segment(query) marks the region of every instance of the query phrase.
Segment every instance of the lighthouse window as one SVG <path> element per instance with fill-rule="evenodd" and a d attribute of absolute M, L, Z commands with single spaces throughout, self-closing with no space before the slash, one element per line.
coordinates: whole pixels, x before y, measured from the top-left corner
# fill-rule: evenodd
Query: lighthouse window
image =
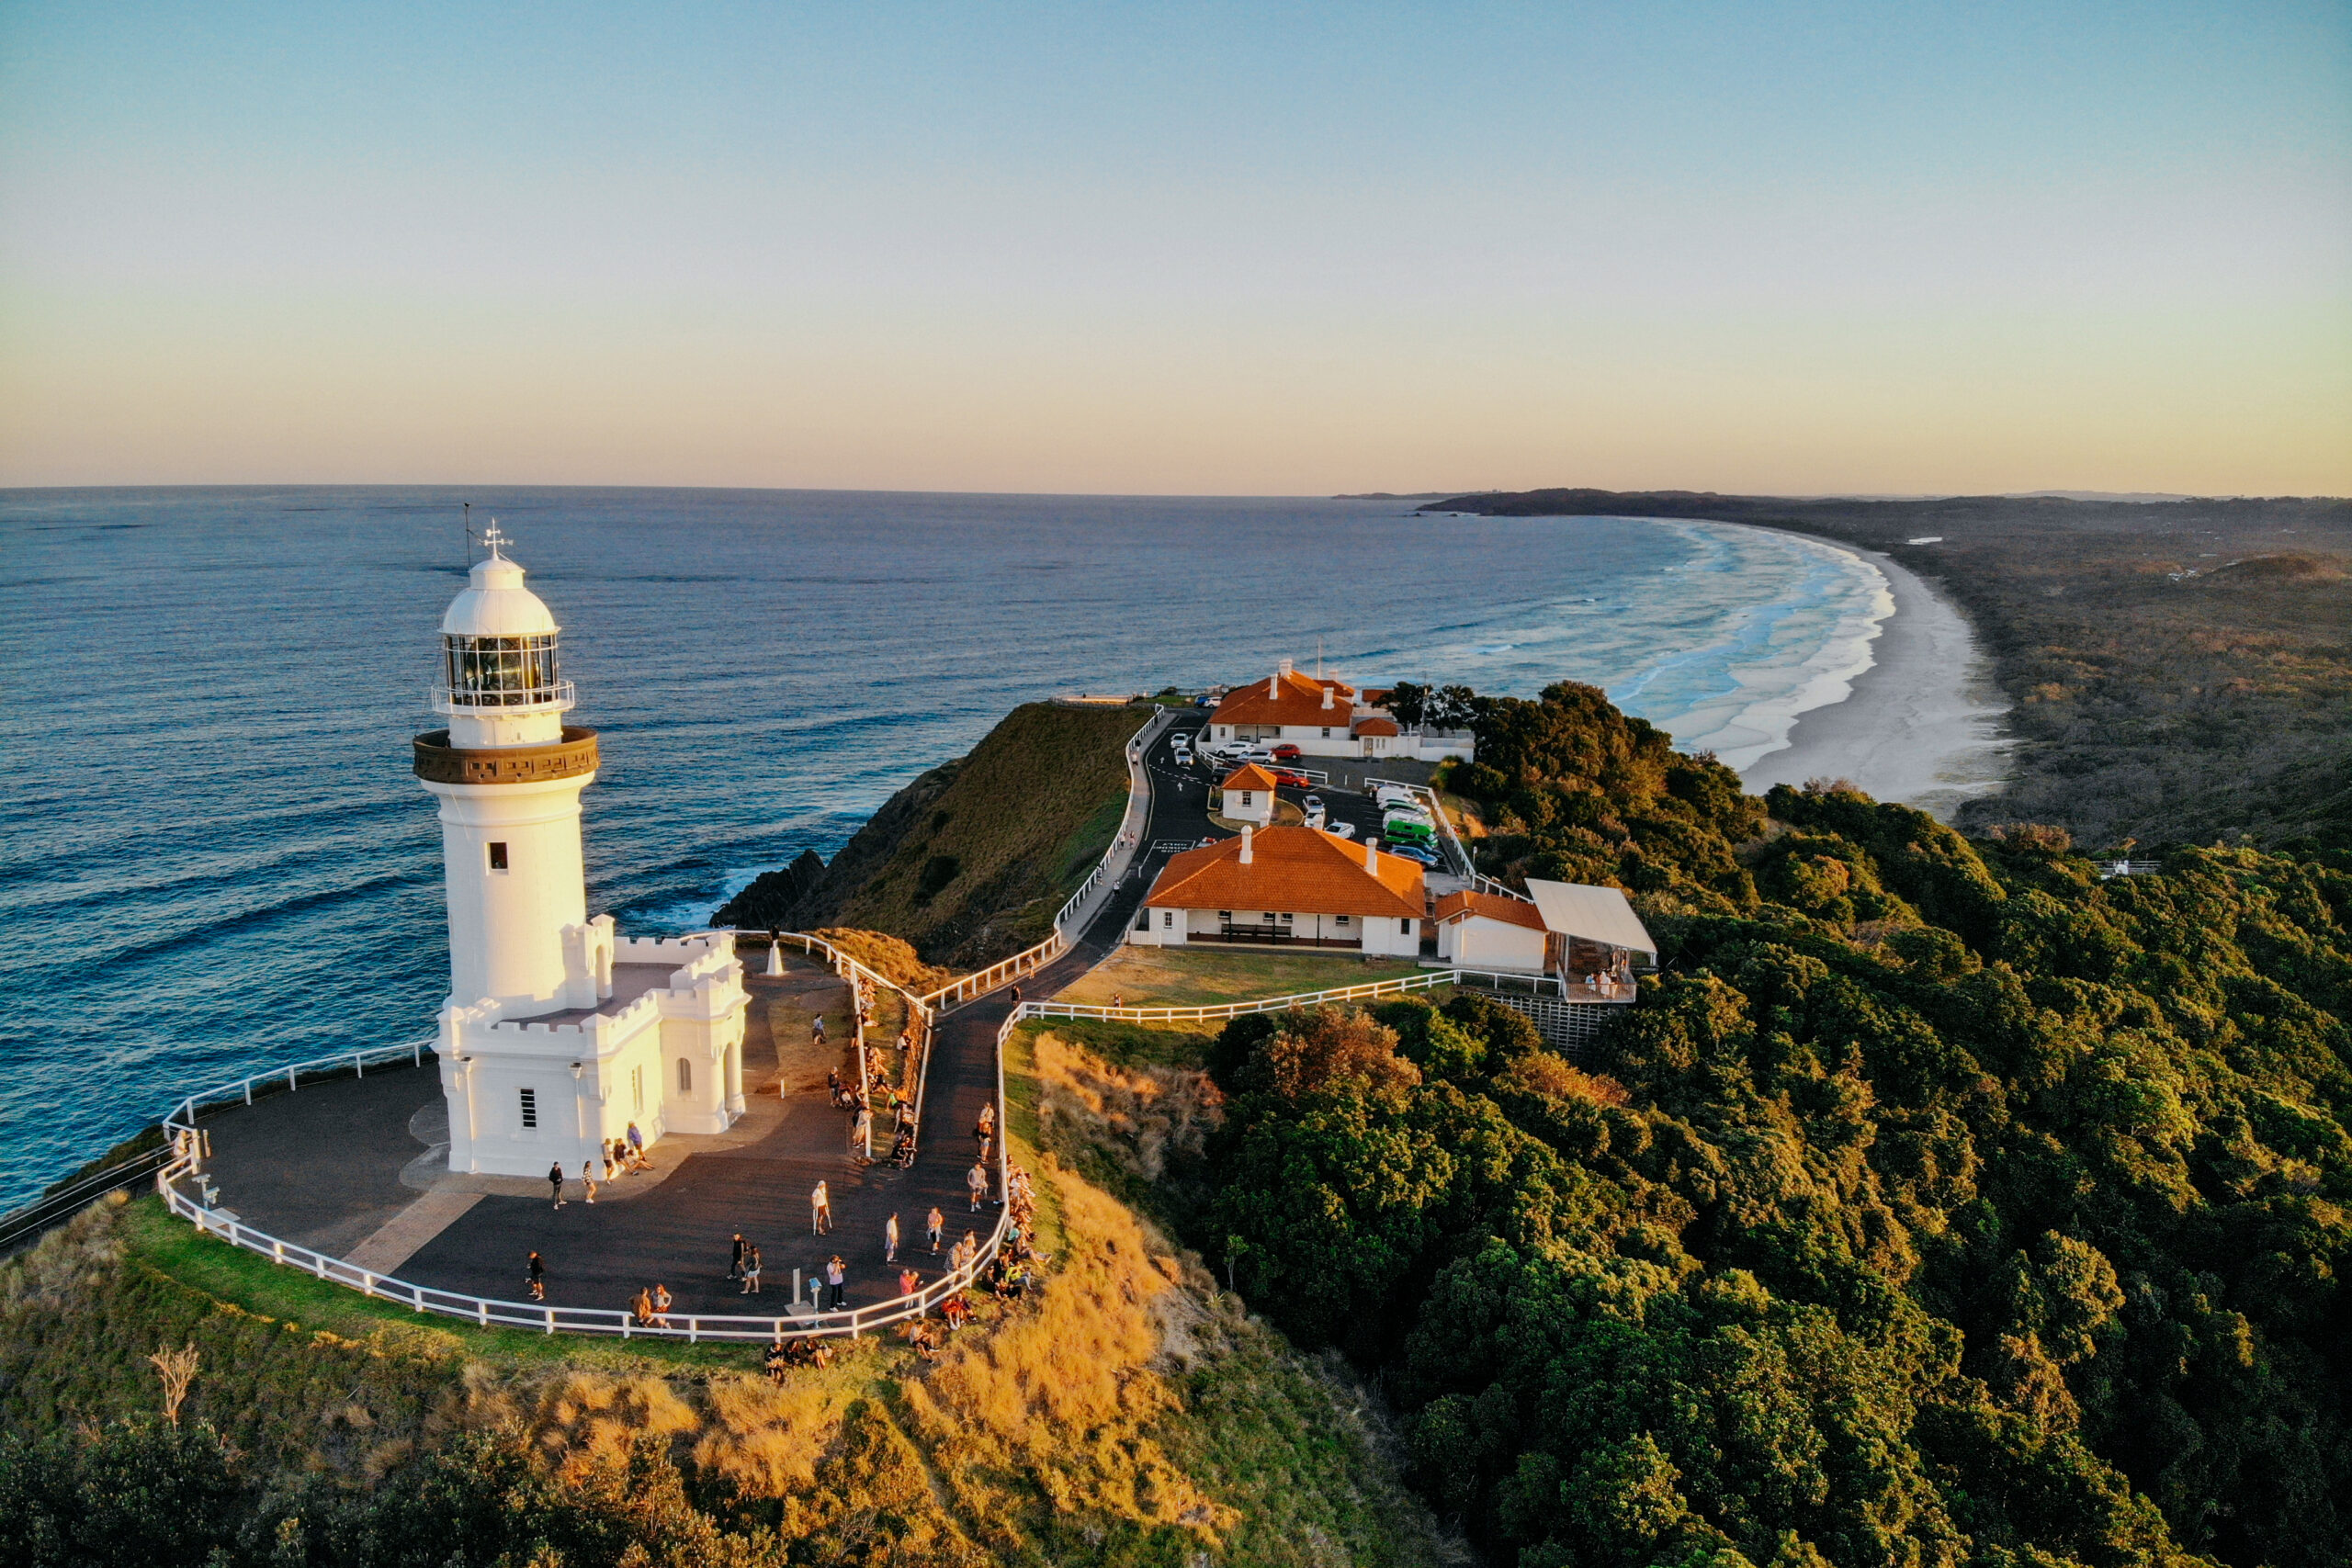
<path fill-rule="evenodd" d="M 555 635 L 549 633 L 526 636 L 481 637 L 449 635 L 445 637 L 446 676 L 453 701 L 469 705 L 515 706 L 556 700 L 560 694 Z"/>
<path fill-rule="evenodd" d="M 519 1090 L 521 1125 L 526 1130 L 535 1130 L 538 1124 L 535 1089 L 524 1088 Z"/>
<path fill-rule="evenodd" d="M 495 871 L 504 871 L 509 870 L 508 845 L 502 841 L 492 841 L 487 845 L 489 869 Z"/>
<path fill-rule="evenodd" d="M 682 1057 L 678 1061 L 678 1087 L 681 1093 L 691 1093 L 693 1089 L 692 1073 L 692 1066 L 690 1060 Z"/>

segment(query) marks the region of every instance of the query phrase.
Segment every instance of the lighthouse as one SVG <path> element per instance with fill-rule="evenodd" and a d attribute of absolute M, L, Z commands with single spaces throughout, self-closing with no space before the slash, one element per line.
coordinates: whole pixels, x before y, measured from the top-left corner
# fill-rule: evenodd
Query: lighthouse
<path fill-rule="evenodd" d="M 748 999 L 727 933 L 637 940 L 620 936 L 611 915 L 587 915 L 581 801 L 600 766 L 596 732 L 566 722 L 576 694 L 560 672 L 558 627 L 493 523 L 485 539 L 491 554 L 474 564 L 441 621 L 440 671 L 429 700 L 448 726 L 414 738 L 414 774 L 438 804 L 447 894 L 450 989 L 439 1013 L 436 1045 L 449 1114 L 448 1165 L 453 1171 L 539 1177 L 554 1163 L 574 1173 L 632 1127 L 650 1144 L 668 1134 L 720 1133 L 745 1111 L 741 1050 Z"/>
<path fill-rule="evenodd" d="M 524 570 L 503 554 L 506 542 L 493 522 L 488 535 L 491 555 L 470 567 L 468 586 L 450 604 L 442 620 L 443 670 L 430 700 L 449 728 L 415 739 L 415 774 L 437 801 L 443 834 L 451 966 L 451 999 L 463 1004 L 495 999 L 514 1017 L 559 1005 L 566 974 L 563 931 L 586 924 L 581 796 L 594 779 L 599 759 L 595 731 L 563 722 L 574 704 L 573 684 L 560 678 L 557 625 L 545 604 L 524 585 Z"/>

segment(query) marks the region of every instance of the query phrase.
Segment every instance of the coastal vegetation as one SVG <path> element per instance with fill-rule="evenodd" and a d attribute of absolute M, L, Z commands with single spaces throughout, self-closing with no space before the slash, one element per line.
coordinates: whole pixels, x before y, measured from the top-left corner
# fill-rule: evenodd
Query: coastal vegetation
<path fill-rule="evenodd" d="M 888 933 L 910 943 L 924 964 L 967 969 L 1010 955 L 1046 938 L 1055 913 L 1108 849 L 1123 816 L 1129 788 L 1123 749 L 1149 716 L 1147 708 L 1032 703 L 1012 710 L 968 755 L 929 771 L 892 796 L 828 864 L 809 852 L 783 870 L 763 874 L 717 913 L 719 925 L 804 931 L 839 925 Z"/>
<path fill-rule="evenodd" d="M 1719 520 L 1788 528 L 1878 550 L 1932 581 L 1966 610 L 2011 707 L 2017 774 L 2001 794 L 1967 804 L 1960 820 L 1973 830 L 2018 820 L 2063 828 L 2087 850 L 2147 854 L 2166 845 L 2244 835 L 2261 844 L 2352 849 L 2352 645 L 2344 607 L 2352 558 L 2352 501 L 2323 499 L 2188 499 L 2134 502 L 2021 497 L 1960 497 L 1924 501 L 1802 500 L 1689 493 L 1547 490 L 1458 497 L 1428 509 L 1521 516 L 1647 516 Z"/>

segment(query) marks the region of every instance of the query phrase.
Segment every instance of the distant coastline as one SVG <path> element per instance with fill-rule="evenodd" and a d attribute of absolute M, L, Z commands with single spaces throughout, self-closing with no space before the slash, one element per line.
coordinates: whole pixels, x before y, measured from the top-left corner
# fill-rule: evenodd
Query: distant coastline
<path fill-rule="evenodd" d="M 2012 739 L 2003 721 L 2010 707 L 1994 683 L 1989 661 L 1963 612 L 1925 580 L 1881 552 L 1839 545 L 1873 566 L 1887 581 L 1894 606 L 1871 634 L 1867 667 L 1849 679 L 1844 694 L 1798 712 L 1785 745 L 1766 754 L 1743 772 L 1743 783 L 1755 793 L 1818 777 L 1847 778 L 1876 798 L 1907 804 L 1949 821 L 1965 800 L 1998 790 L 2009 778 Z M 1794 530 L 1769 529 L 1802 538 L 1821 539 Z"/>

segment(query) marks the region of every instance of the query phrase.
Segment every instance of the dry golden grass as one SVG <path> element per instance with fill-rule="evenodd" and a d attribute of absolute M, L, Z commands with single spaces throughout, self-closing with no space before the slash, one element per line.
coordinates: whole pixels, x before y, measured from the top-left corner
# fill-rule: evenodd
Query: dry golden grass
<path fill-rule="evenodd" d="M 1036 1311 L 1014 1314 L 991 1336 L 966 1335 L 925 1378 L 904 1387 L 910 1427 L 926 1443 L 947 1491 L 966 1516 L 984 1525 L 980 1539 L 1003 1550 L 1017 1546 L 1015 1522 L 1043 1503 L 1046 1512 L 1126 1526 L 1182 1528 L 1212 1545 L 1238 1520 L 1235 1511 L 1206 1494 L 1168 1458 L 1153 1428 L 1183 1410 L 1175 1388 L 1151 1365 L 1162 1350 L 1164 1314 L 1188 1314 L 1170 1296 L 1179 1267 L 1146 1235 L 1131 1213 L 1075 1175 L 1047 1170 L 1060 1196 L 1066 1244 Z"/>
<path fill-rule="evenodd" d="M 923 963 L 911 944 L 901 939 L 874 931 L 843 927 L 828 927 L 811 932 L 890 980 L 922 994 L 941 987 L 955 977 L 951 970 Z"/>
<path fill-rule="evenodd" d="M 1222 1119 L 1223 1094 L 1204 1072 L 1191 1068 L 1150 1066 L 1119 1066 L 1047 1030 L 1037 1034 L 1033 1046 L 1034 1071 L 1040 1089 L 1041 1135 L 1052 1144 L 1067 1139 L 1096 1146 L 1131 1174 L 1153 1180 L 1164 1174 L 1170 1156 L 1199 1156 L 1208 1134 Z"/>
<path fill-rule="evenodd" d="M 1512 1064 L 1498 1079 L 1502 1087 L 1564 1099 L 1579 1099 L 1608 1107 L 1627 1103 L 1627 1090 L 1614 1079 L 1605 1076 L 1587 1074 L 1553 1052 L 1539 1051 L 1527 1055 Z"/>

